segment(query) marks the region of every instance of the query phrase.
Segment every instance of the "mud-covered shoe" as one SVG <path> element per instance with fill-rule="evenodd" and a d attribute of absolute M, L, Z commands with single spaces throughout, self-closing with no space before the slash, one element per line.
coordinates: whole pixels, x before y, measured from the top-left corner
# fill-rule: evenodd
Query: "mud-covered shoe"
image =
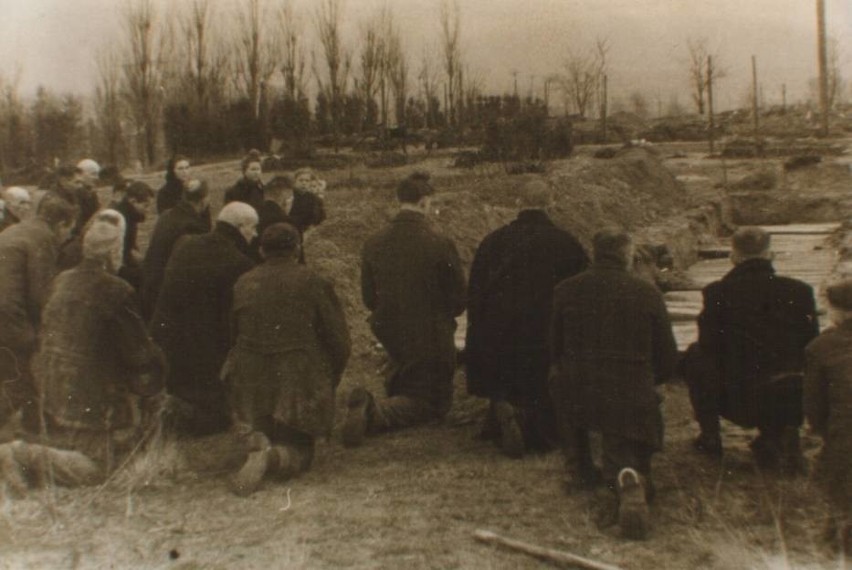
<path fill-rule="evenodd" d="M 645 493 L 642 477 L 632 468 L 625 468 L 620 471 L 617 478 L 619 500 L 618 515 L 618 520 L 622 536 L 629 539 L 638 540 L 643 540 L 647 537 L 650 526 L 650 515 Z"/>
<path fill-rule="evenodd" d="M 496 402 L 494 405 L 494 410 L 500 429 L 500 443 L 503 453 L 507 456 L 513 458 L 520 458 L 524 455 L 525 449 L 525 444 L 522 431 L 517 420 L 516 412 L 513 406 L 507 402 Z"/>
<path fill-rule="evenodd" d="M 250 437 L 248 458 L 240 469 L 229 478 L 229 487 L 234 494 L 245 497 L 250 495 L 258 489 L 271 464 L 272 454 L 272 449 L 268 440 L 265 435 L 255 431 Z"/>
<path fill-rule="evenodd" d="M 341 434 L 343 444 L 347 447 L 355 447 L 362 444 L 366 436 L 369 423 L 369 410 L 372 400 L 372 396 L 369 391 L 360 387 L 356 387 L 350 392 L 347 403 L 348 410 Z"/>

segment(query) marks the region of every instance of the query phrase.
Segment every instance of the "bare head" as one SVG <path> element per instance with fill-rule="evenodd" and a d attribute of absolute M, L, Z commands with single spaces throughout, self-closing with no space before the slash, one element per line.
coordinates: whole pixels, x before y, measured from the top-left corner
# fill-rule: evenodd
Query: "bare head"
<path fill-rule="evenodd" d="M 147 214 L 154 197 L 154 192 L 152 188 L 145 183 L 140 181 L 134 181 L 127 186 L 124 192 L 127 201 L 137 213 L 143 216 Z"/>
<path fill-rule="evenodd" d="M 78 214 L 78 209 L 62 197 L 52 193 L 47 193 L 42 198 L 39 203 L 36 213 L 36 217 L 44 221 L 48 225 L 55 235 L 57 239 L 57 243 L 61 243 L 67 240 L 74 225 Z"/>
<path fill-rule="evenodd" d="M 593 254 L 595 262 L 613 262 L 629 270 L 632 266 L 635 249 L 633 239 L 626 231 L 615 228 L 608 228 L 597 232 L 593 238 Z"/>
<path fill-rule="evenodd" d="M 299 231 L 292 224 L 282 222 L 273 224 L 266 229 L 261 237 L 260 242 L 261 251 L 265 258 L 280 257 L 298 258 L 299 250 L 301 243 L 301 237 Z"/>
<path fill-rule="evenodd" d="M 248 244 L 257 236 L 258 215 L 254 208 L 247 204 L 242 202 L 231 202 L 224 206 L 217 217 L 217 221 L 228 224 L 237 229 Z"/>
<path fill-rule="evenodd" d="M 106 209 L 96 213 L 89 222 L 83 238 L 83 258 L 103 263 L 105 268 L 112 273 L 117 273 L 122 264 L 124 241 L 124 236 L 126 229 L 126 222 L 121 213 L 111 209 Z"/>
<path fill-rule="evenodd" d="M 301 191 L 310 191 L 314 181 L 317 178 L 315 172 L 310 168 L 300 168 L 294 172 L 293 179 L 295 188 Z"/>
<path fill-rule="evenodd" d="M 554 203 L 554 192 L 550 185 L 544 180 L 534 180 L 523 185 L 518 193 L 517 203 L 520 208 L 545 209 L 551 207 Z"/>
<path fill-rule="evenodd" d="M 10 187 L 3 192 L 2 197 L 5 202 L 5 208 L 18 219 L 22 221 L 30 217 L 32 206 L 32 199 L 29 192 L 26 189 L 18 187 Z"/>
<path fill-rule="evenodd" d="M 430 175 L 426 172 L 415 172 L 410 175 L 401 181 L 396 190 L 398 200 L 401 207 L 408 209 L 413 209 L 421 211 L 425 213 L 428 210 L 432 194 L 434 194 L 434 188 L 430 183 Z"/>
<path fill-rule="evenodd" d="M 245 178 L 251 181 L 259 181 L 262 173 L 261 153 L 258 151 L 253 149 L 241 160 L 241 169 Z"/>
<path fill-rule="evenodd" d="M 266 198 L 275 202 L 281 205 L 293 192 L 293 184 L 291 179 L 286 176 L 276 176 L 265 185 L 264 192 Z"/>
<path fill-rule="evenodd" d="M 742 227 L 736 231 L 732 238 L 732 244 L 731 261 L 736 265 L 751 259 L 771 259 L 770 237 L 769 233 L 762 229 L 757 227 Z"/>
<path fill-rule="evenodd" d="M 101 169 L 100 165 L 96 161 L 86 158 L 76 164 L 81 173 L 81 178 L 84 185 L 90 187 L 94 187 L 98 182 Z"/>
<path fill-rule="evenodd" d="M 852 319 L 852 278 L 848 278 L 828 287 L 826 291 L 826 295 L 829 303 L 829 312 L 831 320 L 834 324 L 839 325 Z"/>

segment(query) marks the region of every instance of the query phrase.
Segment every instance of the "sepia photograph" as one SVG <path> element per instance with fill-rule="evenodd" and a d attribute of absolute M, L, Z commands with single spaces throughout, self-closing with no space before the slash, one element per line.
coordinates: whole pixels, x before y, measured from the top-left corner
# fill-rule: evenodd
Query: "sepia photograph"
<path fill-rule="evenodd" d="M 852 570 L 852 2 L 835 0 L 0 0 L 0 569 L 462 569 L 571 568 L 589 570 Z"/>

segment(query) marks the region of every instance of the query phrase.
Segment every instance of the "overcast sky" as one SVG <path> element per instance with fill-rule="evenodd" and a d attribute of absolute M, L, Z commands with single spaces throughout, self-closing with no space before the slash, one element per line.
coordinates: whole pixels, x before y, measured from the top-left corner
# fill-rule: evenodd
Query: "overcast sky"
<path fill-rule="evenodd" d="M 686 43 L 689 38 L 706 37 L 728 73 L 716 89 L 722 107 L 741 105 L 751 82 L 750 56 L 755 54 L 766 102 L 780 101 L 781 85 L 787 84 L 788 101 L 803 99 L 808 95 L 808 80 L 816 75 L 815 0 L 460 0 L 464 56 L 472 71 L 482 76 L 489 91 L 512 91 L 512 70 L 517 70 L 520 91 L 526 93 L 531 83 L 538 94 L 542 91 L 541 77 L 559 71 L 569 51 L 592 47 L 596 38 L 610 39 L 610 93 L 617 98 L 639 89 L 651 102 L 659 98 L 665 104 L 675 94 L 683 105 L 689 104 Z M 120 41 L 119 10 L 125 0 L 0 0 L 0 74 L 8 78 L 20 68 L 20 91 L 25 94 L 32 94 L 38 84 L 57 91 L 90 94 L 95 76 L 93 55 L 102 43 Z M 345 39 L 350 47 L 357 43 L 359 23 L 384 3 L 392 7 L 402 32 L 408 53 L 418 61 L 425 48 L 439 54 L 439 0 L 344 0 Z M 829 32 L 840 40 L 844 76 L 852 79 L 852 0 L 826 0 Z M 311 14 L 319 0 L 293 0 L 294 6 L 311 29 Z M 222 14 L 231 15 L 235 0 L 211 0 Z M 164 10 L 189 0 L 154 0 Z M 415 70 L 419 64 L 413 60 L 410 66 Z"/>

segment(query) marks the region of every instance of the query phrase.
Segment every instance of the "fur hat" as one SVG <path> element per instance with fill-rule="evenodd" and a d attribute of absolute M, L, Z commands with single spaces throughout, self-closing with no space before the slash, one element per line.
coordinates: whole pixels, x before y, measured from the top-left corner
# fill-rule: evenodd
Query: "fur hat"
<path fill-rule="evenodd" d="M 416 203 L 422 198 L 434 193 L 434 189 L 429 182 L 430 176 L 428 172 L 415 172 L 400 182 L 397 188 L 397 197 L 400 202 L 407 203 Z"/>
<path fill-rule="evenodd" d="M 833 307 L 843 311 L 852 311 L 852 279 L 845 279 L 845 280 L 830 286 L 826 290 L 828 301 Z"/>
<path fill-rule="evenodd" d="M 115 210 L 107 209 L 96 213 L 90 222 L 83 238 L 83 255 L 85 259 L 106 260 L 111 262 L 111 266 L 115 271 L 121 266 L 123 255 L 124 237 L 126 229 L 126 223 L 122 214 Z"/>

